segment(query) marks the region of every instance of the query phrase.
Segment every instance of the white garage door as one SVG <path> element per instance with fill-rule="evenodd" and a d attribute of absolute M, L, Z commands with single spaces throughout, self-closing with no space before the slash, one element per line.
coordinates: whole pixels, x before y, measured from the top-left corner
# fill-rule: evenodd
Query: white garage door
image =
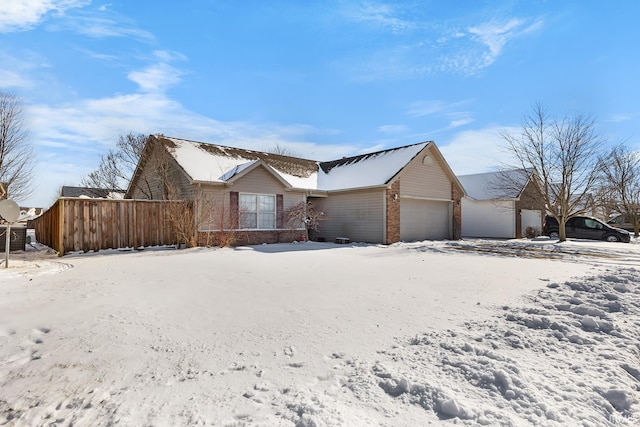
<path fill-rule="evenodd" d="M 450 204 L 449 202 L 402 199 L 400 207 L 400 216 L 401 220 L 400 233 L 401 241 L 439 240 L 450 238 Z"/>
<path fill-rule="evenodd" d="M 521 227 L 522 237 L 526 236 L 526 231 L 528 227 L 532 227 L 540 231 L 542 222 L 541 219 L 541 211 L 537 210 L 524 210 L 524 208 L 521 212 Z"/>

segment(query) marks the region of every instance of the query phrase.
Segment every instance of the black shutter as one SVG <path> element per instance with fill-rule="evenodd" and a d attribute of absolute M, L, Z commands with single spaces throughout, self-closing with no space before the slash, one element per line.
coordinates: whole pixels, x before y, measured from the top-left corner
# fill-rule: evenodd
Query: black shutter
<path fill-rule="evenodd" d="M 282 229 L 284 224 L 283 199 L 283 195 L 281 194 L 277 194 L 276 197 L 276 228 L 278 229 Z"/>

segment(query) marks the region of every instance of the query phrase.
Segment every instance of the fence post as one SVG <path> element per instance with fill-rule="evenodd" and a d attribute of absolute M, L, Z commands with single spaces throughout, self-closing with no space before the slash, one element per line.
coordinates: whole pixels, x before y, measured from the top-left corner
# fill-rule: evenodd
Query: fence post
<path fill-rule="evenodd" d="M 133 237 L 133 248 L 135 251 L 138 247 L 137 237 L 138 237 L 137 213 L 137 207 L 136 202 L 134 199 L 132 203 L 133 217 L 133 231 L 132 229 Z"/>
<path fill-rule="evenodd" d="M 64 242 L 65 225 L 64 204 L 64 199 L 60 197 L 59 201 L 57 211 L 58 216 L 59 230 L 55 239 L 56 241 L 57 248 L 53 248 L 58 250 L 58 256 L 62 257 L 65 253 Z"/>

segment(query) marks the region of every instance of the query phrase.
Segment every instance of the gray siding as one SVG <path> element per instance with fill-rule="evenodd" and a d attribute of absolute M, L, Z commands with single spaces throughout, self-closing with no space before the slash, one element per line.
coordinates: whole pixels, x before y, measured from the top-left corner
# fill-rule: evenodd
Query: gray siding
<path fill-rule="evenodd" d="M 258 166 L 234 182 L 232 186 L 232 190 L 241 193 L 277 194 L 282 194 L 285 189 L 284 185 L 262 166 Z"/>
<path fill-rule="evenodd" d="M 264 194 L 282 194 L 284 211 L 305 200 L 305 195 L 301 192 L 286 191 L 285 186 L 268 171 L 262 167 L 258 167 L 236 181 L 229 187 L 207 185 L 203 184 L 198 192 L 198 214 L 200 219 L 198 227 L 200 231 L 230 229 L 229 195 L 231 191 L 241 193 Z M 285 216 L 283 227 L 290 228 Z"/>
<path fill-rule="evenodd" d="M 452 200 L 451 180 L 438 160 L 439 158 L 427 149 L 424 150 L 410 162 L 400 174 L 400 182 L 401 186 L 400 190 L 401 196 L 408 196 Z M 430 155 L 433 160 L 433 165 L 424 165 L 423 160 L 426 155 Z"/>
<path fill-rule="evenodd" d="M 180 167 L 174 159 L 168 155 L 152 153 L 145 161 L 145 163 L 130 192 L 131 199 L 144 199 L 159 200 L 174 199 L 193 200 L 194 196 L 194 188 L 186 174 Z M 162 160 L 159 156 L 163 156 Z"/>
<path fill-rule="evenodd" d="M 367 190 L 333 193 L 327 198 L 314 199 L 314 203 L 324 212 L 325 219 L 321 221 L 318 236 L 324 238 L 328 241 L 334 241 L 336 237 L 346 237 L 355 242 L 361 242 L 380 243 L 384 242 L 384 203 L 385 193 L 384 189 Z"/>

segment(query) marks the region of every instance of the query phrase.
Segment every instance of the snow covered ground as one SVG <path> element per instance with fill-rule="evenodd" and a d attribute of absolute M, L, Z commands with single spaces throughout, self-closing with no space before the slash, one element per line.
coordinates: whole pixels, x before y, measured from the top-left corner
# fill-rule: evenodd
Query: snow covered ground
<path fill-rule="evenodd" d="M 217 249 L 114 251 L 58 257 L 44 249 L 11 256 L 9 269 L 0 268 L 0 425 L 76 425 L 170 426 L 177 425 L 274 426 L 558 425 L 640 425 L 637 400 L 640 387 L 640 244 L 575 241 L 560 244 L 542 237 L 536 240 L 424 242 L 388 246 L 305 243 Z"/>

